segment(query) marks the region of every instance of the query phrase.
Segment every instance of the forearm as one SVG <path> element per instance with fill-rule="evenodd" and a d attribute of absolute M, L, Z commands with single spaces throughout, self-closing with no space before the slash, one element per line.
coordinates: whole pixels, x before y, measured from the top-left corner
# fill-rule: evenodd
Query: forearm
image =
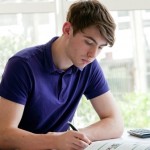
<path fill-rule="evenodd" d="M 117 138 L 121 136 L 123 132 L 123 121 L 121 120 L 117 120 L 109 118 L 104 118 L 106 119 L 102 119 L 102 120 L 95 123 L 85 128 L 80 129 L 81 132 L 85 133 L 90 140 L 93 141 L 108 139 L 113 138 Z"/>
<path fill-rule="evenodd" d="M 6 129 L 2 131 L 1 129 L 0 144 L 0 149 L 4 149 L 23 150 L 44 150 L 53 149 L 55 146 L 54 135 L 52 134 L 35 134 L 19 129 L 13 128 L 15 129 L 10 128 L 12 129 Z"/>

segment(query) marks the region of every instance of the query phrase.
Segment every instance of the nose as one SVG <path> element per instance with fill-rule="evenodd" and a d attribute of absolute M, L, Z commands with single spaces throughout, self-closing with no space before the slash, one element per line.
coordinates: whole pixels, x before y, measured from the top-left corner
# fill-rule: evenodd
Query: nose
<path fill-rule="evenodd" d="M 96 58 L 97 54 L 97 48 L 96 47 L 91 49 L 90 49 L 87 54 L 88 58 Z"/>

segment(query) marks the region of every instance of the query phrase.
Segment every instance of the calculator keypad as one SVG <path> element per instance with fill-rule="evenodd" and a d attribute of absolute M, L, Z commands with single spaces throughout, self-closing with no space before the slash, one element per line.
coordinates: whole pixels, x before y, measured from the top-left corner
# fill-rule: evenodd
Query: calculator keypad
<path fill-rule="evenodd" d="M 131 129 L 133 130 L 129 130 L 128 133 L 131 135 L 136 136 L 142 138 L 150 138 L 150 130 L 148 129 Z"/>

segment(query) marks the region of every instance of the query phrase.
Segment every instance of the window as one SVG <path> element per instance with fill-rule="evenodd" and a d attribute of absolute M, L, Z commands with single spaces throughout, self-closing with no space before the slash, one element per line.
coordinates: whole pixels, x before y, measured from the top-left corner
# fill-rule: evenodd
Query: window
<path fill-rule="evenodd" d="M 4 68 L 5 65 L 9 57 L 16 52 L 26 47 L 47 42 L 52 37 L 58 32 L 56 28 L 56 21 L 57 23 L 55 7 L 56 8 L 54 1 L 50 0 L 36 0 L 30 1 L 29 5 L 24 4 L 28 1 L 18 0 L 12 2 L 11 4 L 9 0 L 5 1 L 0 0 L 0 34 L 0 74 L 2 75 Z M 15 2 L 20 2 L 19 4 Z M 1 80 L 1 75 L 0 78 Z"/>

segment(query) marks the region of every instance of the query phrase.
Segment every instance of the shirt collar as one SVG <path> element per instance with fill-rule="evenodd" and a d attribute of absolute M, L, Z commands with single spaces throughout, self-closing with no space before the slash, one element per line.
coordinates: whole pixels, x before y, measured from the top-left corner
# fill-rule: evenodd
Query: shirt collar
<path fill-rule="evenodd" d="M 60 69 L 56 68 L 56 66 L 54 64 L 51 51 L 52 43 L 59 37 L 53 37 L 49 42 L 45 44 L 45 53 L 44 51 L 45 57 L 44 55 L 45 59 L 45 65 L 47 70 L 51 73 L 57 72 L 60 73 L 64 73 L 64 71 Z M 80 71 L 84 70 L 82 69 L 77 67 L 73 65 L 72 66 L 68 68 L 65 72 L 65 73 L 69 74 L 77 72 L 79 70 Z"/>

